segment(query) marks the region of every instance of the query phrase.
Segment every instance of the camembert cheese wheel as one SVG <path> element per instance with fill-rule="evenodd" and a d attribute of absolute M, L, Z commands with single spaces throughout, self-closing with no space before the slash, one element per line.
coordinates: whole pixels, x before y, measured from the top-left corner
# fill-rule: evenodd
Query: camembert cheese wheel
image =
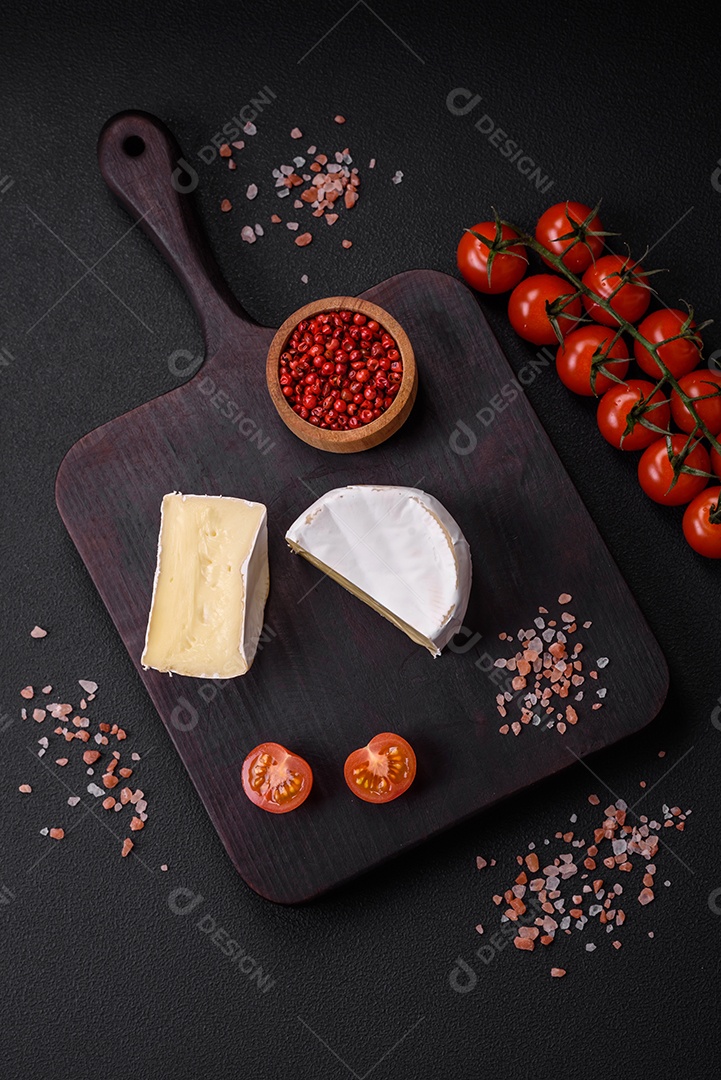
<path fill-rule="evenodd" d="M 290 548 L 355 595 L 436 656 L 461 627 L 471 591 L 471 550 L 456 521 L 435 498 L 416 488 L 360 485 L 334 489 L 322 496 L 295 521 L 285 536 Z"/>

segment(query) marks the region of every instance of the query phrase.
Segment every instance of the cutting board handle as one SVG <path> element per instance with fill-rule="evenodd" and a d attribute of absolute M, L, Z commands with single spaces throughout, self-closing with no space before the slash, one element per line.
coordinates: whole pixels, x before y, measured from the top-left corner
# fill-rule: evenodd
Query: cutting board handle
<path fill-rule="evenodd" d="M 172 133 L 159 119 L 145 112 L 125 111 L 110 118 L 102 129 L 98 143 L 98 156 L 101 173 L 110 189 L 167 260 L 181 281 L 199 318 L 209 355 L 219 345 L 230 315 L 250 322 L 228 287 L 201 231 L 192 201 L 192 193 L 198 185 L 198 174 L 185 159 Z"/>

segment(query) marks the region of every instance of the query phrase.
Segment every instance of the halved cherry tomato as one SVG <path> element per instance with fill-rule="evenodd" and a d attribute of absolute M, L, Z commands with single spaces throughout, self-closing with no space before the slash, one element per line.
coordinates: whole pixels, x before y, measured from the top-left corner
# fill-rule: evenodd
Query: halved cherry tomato
<path fill-rule="evenodd" d="M 708 558 L 721 559 L 721 521 L 711 522 L 710 515 L 714 512 L 718 512 L 719 499 L 721 495 L 721 487 L 708 487 L 692 500 L 684 512 L 683 523 L 684 536 L 691 547 L 700 554 Z"/>
<path fill-rule="evenodd" d="M 271 813 L 284 814 L 297 808 L 306 800 L 311 790 L 313 781 L 312 770 L 303 758 L 290 752 L 280 744 L 269 742 L 255 747 L 245 758 L 242 768 L 242 783 L 245 794 L 255 805 Z"/>
<path fill-rule="evenodd" d="M 639 421 L 635 423 L 633 430 L 624 436 L 630 411 L 643 399 L 647 399 L 652 407 L 644 414 L 647 420 L 663 430 L 667 429 L 670 421 L 670 405 L 659 389 L 654 392 L 654 384 L 644 379 L 629 379 L 622 385 L 617 385 L 605 393 L 598 404 L 597 421 L 600 432 L 609 443 L 617 449 L 630 450 L 638 450 L 649 446 L 659 438 L 659 433 L 648 428 Z"/>
<path fill-rule="evenodd" d="M 402 795 L 411 786 L 416 774 L 416 757 L 409 743 L 400 736 L 386 732 L 375 736 L 365 747 L 353 751 L 345 761 L 344 776 L 349 789 L 361 800 L 372 803 L 387 803 Z"/>
<path fill-rule="evenodd" d="M 608 254 L 598 259 L 583 275 L 582 282 L 598 296 L 610 302 L 613 311 L 628 322 L 635 323 L 643 316 L 649 306 L 651 295 L 649 289 L 645 285 L 646 278 L 640 265 L 629 258 L 614 254 Z M 618 321 L 612 314 L 608 313 L 591 298 L 584 296 L 583 301 L 587 312 L 593 320 L 604 325 L 617 326 Z"/>
<path fill-rule="evenodd" d="M 498 238 L 498 229 L 495 222 L 486 222 L 474 225 L 471 230 L 465 230 L 457 247 L 457 265 L 466 283 L 476 290 L 485 294 L 496 294 L 508 291 L 518 283 L 525 273 L 528 263 L 524 248 L 520 245 L 515 245 L 506 251 L 494 252 L 490 262 L 490 276 L 489 272 L 489 258 L 492 242 Z M 503 225 L 500 231 L 500 240 L 514 239 L 518 234 L 510 227 Z M 473 233 L 487 238 L 490 244 L 486 244 Z"/>
<path fill-rule="evenodd" d="M 711 370 L 702 370 L 689 373 L 678 380 L 681 390 L 692 399 L 705 398 L 694 402 L 694 408 L 713 436 L 721 433 L 721 374 Z M 674 421 L 680 429 L 688 433 L 693 431 L 695 424 L 693 416 L 676 391 L 671 392 L 671 410 Z"/>
<path fill-rule="evenodd" d="M 598 215 L 594 215 L 591 208 L 582 203 L 569 201 L 555 204 L 543 213 L 536 226 L 535 239 L 554 254 L 561 257 L 565 266 L 574 273 L 582 274 L 600 254 L 603 248 L 603 238 L 592 234 L 602 232 L 602 224 Z M 584 222 L 588 222 L 585 228 L 579 228 Z M 546 265 L 552 265 L 544 258 Z"/>
<path fill-rule="evenodd" d="M 689 502 L 705 488 L 709 478 L 681 472 L 673 486 L 673 470 L 665 437 L 661 437 L 647 448 L 639 460 L 638 471 L 639 483 L 646 494 L 655 501 L 663 505 L 672 506 L 682 505 Z M 692 468 L 708 472 L 710 466 L 708 453 L 703 445 L 699 442 L 694 444 L 684 460 L 684 464 Z M 678 455 L 687 443 L 687 436 L 678 434 L 670 437 L 672 454 Z"/>
<path fill-rule="evenodd" d="M 575 327 L 581 314 L 581 303 L 578 297 L 568 300 L 573 295 L 574 289 L 566 280 L 555 274 L 539 274 L 528 277 L 517 285 L 509 298 L 508 315 L 514 330 L 523 339 L 538 345 L 555 344 L 558 340 L 545 305 L 553 305 L 560 332 L 563 336 Z"/>
<path fill-rule="evenodd" d="M 566 387 L 577 394 L 587 396 L 595 395 L 599 396 L 614 386 L 619 385 L 597 368 L 595 375 L 595 387 L 591 384 L 592 362 L 595 354 L 604 354 L 609 358 L 603 363 L 607 370 L 621 379 L 626 375 L 630 361 L 628 347 L 621 337 L 608 349 L 615 335 L 612 328 L 591 324 L 571 331 L 557 350 L 556 363 L 557 371 L 561 380 Z"/>
<path fill-rule="evenodd" d="M 651 313 L 638 325 L 638 330 L 650 343 L 655 344 L 677 336 L 688 318 L 688 314 L 678 309 L 662 309 Z M 698 346 L 688 338 L 678 338 L 658 348 L 659 357 L 677 379 L 698 367 L 701 358 Z M 662 373 L 657 361 L 647 349 L 635 340 L 634 345 L 634 354 L 639 365 L 645 373 L 655 378 L 660 378 Z M 691 322 L 691 329 L 696 325 Z"/>

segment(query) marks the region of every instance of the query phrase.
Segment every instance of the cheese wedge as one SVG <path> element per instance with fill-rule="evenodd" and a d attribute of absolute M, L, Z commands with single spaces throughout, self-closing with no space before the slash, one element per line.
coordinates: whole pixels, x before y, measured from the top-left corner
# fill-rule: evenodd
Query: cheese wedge
<path fill-rule="evenodd" d="M 417 489 L 388 486 L 351 486 L 332 490 L 322 496 L 292 524 L 285 537 L 290 547 L 356 596 L 437 657 L 461 626 L 471 590 L 471 550 L 455 520 L 435 498 Z"/>
<path fill-rule="evenodd" d="M 231 497 L 188 495 L 173 492 L 163 497 L 156 569 L 144 651 L 140 662 L 146 668 L 200 678 L 230 678 L 246 674 L 253 661 L 262 629 L 265 604 L 269 589 L 266 507 L 261 504 Z"/>

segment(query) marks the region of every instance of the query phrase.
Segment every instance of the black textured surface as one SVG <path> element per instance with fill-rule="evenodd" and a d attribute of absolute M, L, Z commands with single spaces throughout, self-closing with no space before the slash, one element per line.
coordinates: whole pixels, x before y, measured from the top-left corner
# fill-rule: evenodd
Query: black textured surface
<path fill-rule="evenodd" d="M 253 316 L 269 324 L 314 295 L 358 291 L 400 270 L 424 266 L 452 272 L 458 230 L 496 206 L 528 225 L 552 198 L 603 198 L 605 224 L 670 271 L 659 280 L 665 299 L 691 299 L 702 317 L 718 317 L 720 195 L 713 177 L 720 154 L 715 26 L 698 12 L 684 21 L 674 9 L 582 4 L 553 11 L 531 4 L 313 8 L 208 4 L 201 5 L 34 5 L 31 13 L 5 15 L 1 49 L 0 218 L 3 252 L 0 322 L 3 498 L 2 676 L 3 846 L 0 881 L 6 1009 L 0 1046 L 3 1077 L 83 1078 L 121 1071 L 138 1077 L 339 1076 L 532 1076 L 542 1064 L 560 1076 L 704 1076 L 719 1068 L 715 998 L 719 960 L 718 777 L 718 567 L 694 558 L 679 536 L 680 515 L 650 505 L 636 489 L 633 460 L 613 453 L 596 435 L 592 407 L 571 399 L 548 370 L 527 391 L 667 654 L 673 693 L 662 718 L 647 731 L 590 762 L 598 781 L 581 765 L 314 905 L 291 910 L 264 903 L 237 880 L 55 511 L 52 480 L 64 451 L 88 429 L 178 384 L 176 350 L 197 351 L 201 340 L 190 309 L 167 267 L 113 203 L 97 172 L 94 143 L 104 120 L 122 107 L 146 108 L 168 121 L 200 175 L 199 208 L 224 271 Z M 662 802 L 695 808 L 686 830 L 658 863 L 657 901 L 641 910 L 630 891 L 620 953 L 602 935 L 561 937 L 542 956 L 503 949 L 488 965 L 476 958 L 478 920 L 492 933 L 499 916 L 489 897 L 511 878 L 515 854 L 566 825 L 572 812 L 586 837 L 594 823 L 585 796 L 604 785 L 634 803 L 644 778 L 649 792 L 641 806 L 656 814 Z M 71 699 L 79 676 L 102 684 L 94 713 L 125 724 L 144 757 L 136 777 L 149 799 L 150 823 L 136 847 L 144 861 L 118 858 L 118 842 L 101 824 L 69 807 L 59 778 L 83 791 L 83 771 L 31 756 L 45 725 L 19 721 L 20 686 L 53 683 L 60 701 Z M 299 252 L 280 228 L 249 248 L 239 230 L 277 208 L 267 195 L 246 209 L 244 187 L 311 142 L 379 159 L 354 215 Z M 197 159 L 197 151 L 265 85 L 274 91 L 234 175 Z M 485 112 L 555 181 L 544 196 L 473 127 Z M 265 994 L 204 932 L 214 921 L 276 980 Z M 483 305 L 516 370 L 533 354 L 507 328 L 502 301 Z M 459 955 L 478 972 L 472 992 L 455 993 L 448 980 Z M 483 96 L 471 114 L 452 116 L 445 99 L 458 86 Z M 38 834 L 43 826 L 79 824 L 59 845 Z M 183 916 L 179 911 L 180 887 L 202 898 Z M 478 852 L 499 860 L 492 872 L 475 871 Z M 706 331 L 708 355 L 721 347 L 719 325 Z M 51 630 L 42 642 L 27 637 L 35 621 Z M 228 194 L 237 211 L 220 216 L 217 203 Z M 549 980 L 551 964 L 568 968 L 566 980 Z M 301 144 L 286 138 L 295 123 L 305 132 Z M 351 10 L 299 65 L 296 61 Z M 356 242 L 348 253 L 339 248 L 342 234 Z"/>

